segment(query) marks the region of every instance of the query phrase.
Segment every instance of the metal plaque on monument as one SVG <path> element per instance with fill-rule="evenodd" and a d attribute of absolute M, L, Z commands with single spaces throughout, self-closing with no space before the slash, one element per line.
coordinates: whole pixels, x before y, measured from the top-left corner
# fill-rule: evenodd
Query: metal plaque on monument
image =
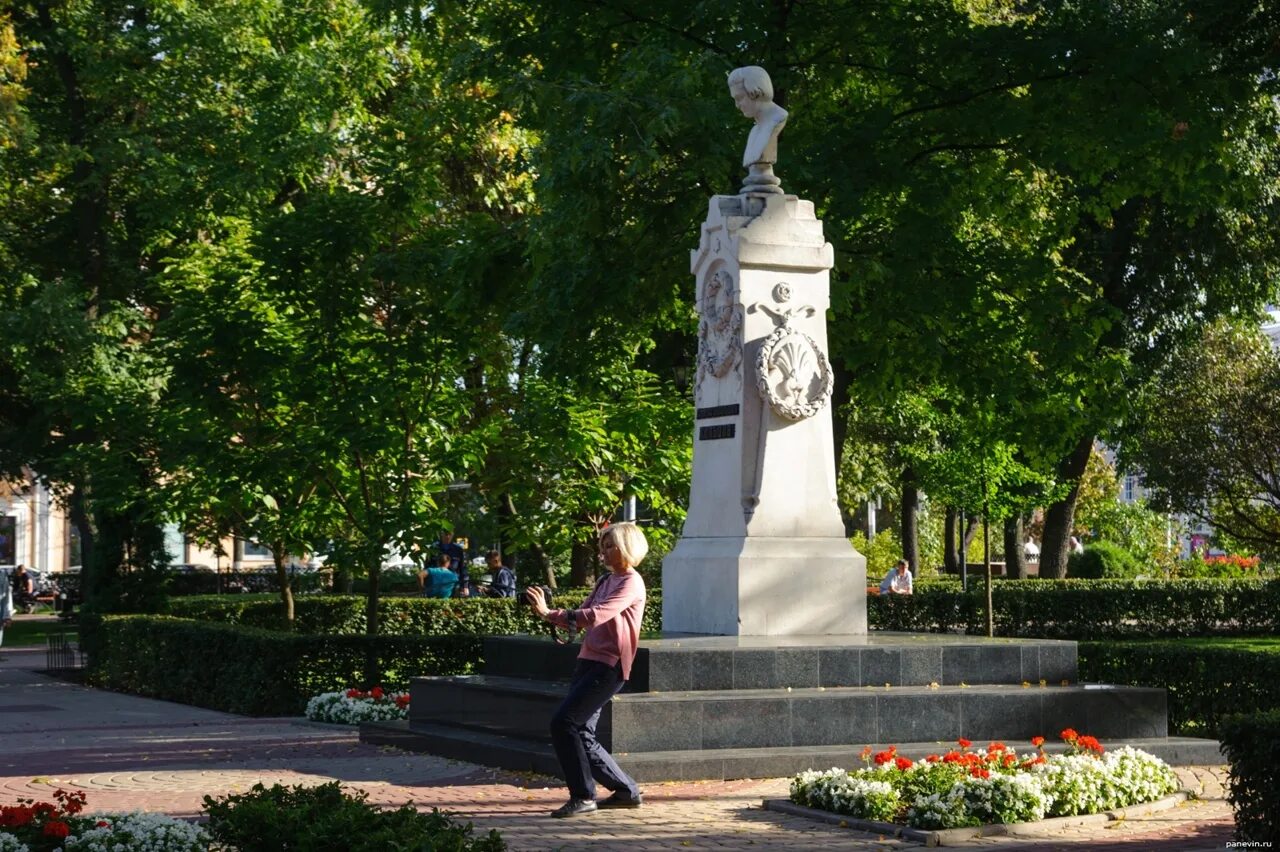
<path fill-rule="evenodd" d="M 826 318 L 833 253 L 811 203 L 785 193 L 773 172 L 779 136 L 788 114 L 773 102 L 772 84 L 763 68 L 741 68 L 729 75 L 730 90 L 743 114 L 755 120 L 742 161 L 749 174 L 739 194 L 712 196 L 697 248 L 690 253 L 699 317 L 692 488 L 682 538 L 663 562 L 663 632 L 753 636 L 860 634 L 866 633 L 865 560 L 847 541 L 836 498 L 831 398 L 833 378 L 827 352 Z"/>

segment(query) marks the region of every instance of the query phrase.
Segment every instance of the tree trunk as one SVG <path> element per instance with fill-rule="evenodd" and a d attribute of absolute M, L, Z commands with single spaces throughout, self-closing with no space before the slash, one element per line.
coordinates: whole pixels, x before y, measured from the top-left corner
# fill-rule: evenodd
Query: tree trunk
<path fill-rule="evenodd" d="M 1027 576 L 1026 561 L 1023 545 L 1023 522 L 1021 514 L 1016 514 L 1004 520 L 1003 529 L 1003 535 L 1006 577 L 1013 579 L 1023 579 Z"/>
<path fill-rule="evenodd" d="M 1079 494 L 1080 480 L 1084 473 L 1093 447 L 1093 435 L 1082 438 L 1072 452 L 1060 462 L 1058 472 L 1060 480 L 1072 482 L 1070 490 L 1063 500 L 1050 505 L 1046 513 L 1040 559 L 1039 577 L 1043 578 L 1060 579 L 1066 577 L 1069 545 L 1075 509 Z"/>
<path fill-rule="evenodd" d="M 295 612 L 294 603 L 289 574 L 284 561 L 283 544 L 275 541 L 271 546 L 277 578 L 280 588 L 280 593 L 285 615 L 285 628 L 291 631 L 294 626 Z"/>
<path fill-rule="evenodd" d="M 572 546 L 571 557 L 571 572 L 569 584 L 571 588 L 588 588 L 592 586 L 594 579 L 594 571 L 596 559 L 596 549 L 587 544 L 575 541 Z"/>
<path fill-rule="evenodd" d="M 994 636 L 993 603 L 992 596 L 992 576 L 990 527 L 987 504 L 984 499 L 983 530 L 984 552 L 984 574 L 986 617 L 986 634 L 989 638 Z"/>
<path fill-rule="evenodd" d="M 909 468 L 904 471 L 902 479 L 901 535 L 903 557 L 908 561 L 912 574 L 917 574 L 919 569 L 919 544 L 918 533 L 919 493 L 914 472 Z"/>
<path fill-rule="evenodd" d="M 958 573 L 960 563 L 959 548 L 960 526 L 959 512 L 956 508 L 948 506 L 946 510 L 944 524 L 944 567 L 947 573 Z"/>
<path fill-rule="evenodd" d="M 379 624 L 379 587 L 381 560 L 378 554 L 368 561 L 368 588 L 366 606 L 366 634 L 368 638 L 365 657 L 365 689 L 380 685 L 382 679 L 381 662 L 375 638 L 378 634 Z"/>
<path fill-rule="evenodd" d="M 86 503 L 81 485 L 77 484 L 72 489 L 68 499 L 68 509 L 71 521 L 79 533 L 81 552 L 81 604 L 90 603 L 98 590 L 98 579 L 94 573 L 96 553 L 96 536 L 86 508 Z"/>

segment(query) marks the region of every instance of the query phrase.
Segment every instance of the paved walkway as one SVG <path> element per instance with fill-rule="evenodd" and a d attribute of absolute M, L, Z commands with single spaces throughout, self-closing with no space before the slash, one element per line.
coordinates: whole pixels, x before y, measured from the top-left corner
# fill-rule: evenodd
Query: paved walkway
<path fill-rule="evenodd" d="M 571 820 L 550 820 L 545 814 L 564 800 L 566 792 L 557 780 L 490 770 L 470 764 L 361 744 L 351 730 L 293 720 L 258 720 L 82 687 L 34 673 L 45 664 L 43 650 L 21 651 L 5 648 L 0 663 L 0 727 L 6 744 L 0 751 L 0 803 L 9 804 L 21 797 L 48 798 L 56 787 L 85 790 L 91 811 L 142 809 L 189 817 L 199 815 L 202 797 L 247 790 L 253 783 L 319 783 L 335 779 L 383 804 L 446 808 L 463 814 L 481 829 L 498 828 L 514 852 L 581 852 L 707 849 L 810 850 L 827 847 L 852 850 L 899 849 L 916 845 L 762 810 L 761 799 L 786 795 L 787 779 L 648 785 L 645 806 L 639 810 L 604 812 Z M 1223 767 L 1203 767 L 1179 771 L 1184 783 L 1199 789 L 1206 798 L 1166 812 L 1105 827 L 1075 828 L 1041 838 L 989 838 L 970 845 L 1008 850 L 1222 850 L 1232 834 L 1231 811 L 1222 799 Z"/>

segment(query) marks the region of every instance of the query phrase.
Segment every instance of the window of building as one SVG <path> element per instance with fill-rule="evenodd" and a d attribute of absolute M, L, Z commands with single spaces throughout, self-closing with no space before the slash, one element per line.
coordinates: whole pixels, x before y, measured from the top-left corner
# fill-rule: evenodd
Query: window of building
<path fill-rule="evenodd" d="M 17 518 L 13 516 L 0 516 L 0 565 L 15 565 L 17 553 L 16 543 L 17 537 Z"/>
<path fill-rule="evenodd" d="M 243 543 L 244 558 L 249 559 L 273 559 L 272 551 L 267 547 L 257 542 L 247 539 Z"/>

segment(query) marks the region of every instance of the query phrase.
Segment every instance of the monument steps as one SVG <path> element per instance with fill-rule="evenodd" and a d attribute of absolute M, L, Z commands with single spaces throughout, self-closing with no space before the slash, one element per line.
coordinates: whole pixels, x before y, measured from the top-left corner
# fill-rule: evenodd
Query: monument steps
<path fill-rule="evenodd" d="M 784 777 L 809 769 L 852 768 L 862 766 L 862 750 L 869 745 L 875 752 L 887 748 L 890 744 L 872 743 L 851 745 L 744 748 L 688 751 L 617 752 L 614 756 L 623 769 L 641 783 L 690 780 Z M 521 772 L 530 772 L 559 777 L 560 767 L 546 737 L 538 741 L 442 725 L 398 721 L 361 724 L 360 740 Z M 1223 762 L 1218 743 L 1212 740 L 1172 737 L 1168 738 L 1135 738 L 1106 742 L 1108 749 L 1128 745 L 1147 751 L 1173 765 L 1211 765 Z M 953 743 L 925 742 L 921 743 L 896 743 L 897 754 L 916 760 L 933 753 L 944 753 Z M 1032 751 L 1027 743 L 1009 743 L 1023 754 Z M 1045 747 L 1050 752 L 1062 751 L 1061 744 Z"/>
<path fill-rule="evenodd" d="M 1167 738 L 1166 695 L 1161 689 L 1077 683 L 1074 643 L 961 637 L 878 634 L 867 637 L 790 637 L 766 649 L 749 637 L 685 637 L 643 641 L 630 684 L 602 712 L 596 734 L 626 769 L 645 781 L 774 776 L 834 765 L 854 766 L 865 744 L 921 744 L 920 756 L 964 737 L 982 745 L 995 739 L 1022 748 L 1037 734 L 1052 740 L 1067 726 L 1098 737 L 1111 747 L 1126 742 L 1150 744 L 1156 754 L 1172 754 L 1179 762 L 1219 762 L 1216 742 Z M 485 640 L 485 674 L 413 679 L 408 722 L 362 725 L 361 739 L 517 770 L 558 773 L 548 734 L 549 719 L 562 701 L 578 648 L 531 637 L 490 637 Z M 964 677 L 1009 679 L 1025 670 L 1002 664 L 1049 665 L 1067 681 L 910 685 L 820 686 L 815 683 L 870 672 L 920 673 L 919 652 L 939 666 L 962 665 Z M 676 682 L 695 673 L 740 687 L 637 691 L 645 683 Z M 782 680 L 816 685 L 759 687 L 745 685 Z"/>

